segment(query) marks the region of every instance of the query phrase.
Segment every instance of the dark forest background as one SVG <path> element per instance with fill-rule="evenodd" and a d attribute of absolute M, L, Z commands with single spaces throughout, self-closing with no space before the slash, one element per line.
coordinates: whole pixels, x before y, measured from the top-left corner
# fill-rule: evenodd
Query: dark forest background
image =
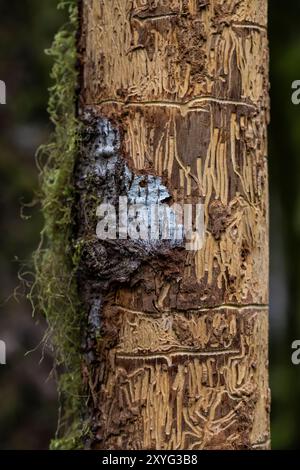
<path fill-rule="evenodd" d="M 47 141 L 51 128 L 46 111 L 50 81 L 51 60 L 43 51 L 51 45 L 54 33 L 66 20 L 65 13 L 56 9 L 57 0 L 0 0 L 0 79 L 5 81 L 7 86 L 7 104 L 0 106 L 0 337 L 7 345 L 7 366 L 0 366 L 0 449 L 47 449 L 56 429 L 58 404 L 52 364 L 51 349 L 44 350 L 41 341 L 46 329 L 45 320 L 40 317 L 33 318 L 30 304 L 22 293 L 22 285 L 18 290 L 17 299 L 10 295 L 19 284 L 18 272 L 30 263 L 31 254 L 38 244 L 42 221 L 38 207 L 28 207 L 38 186 L 38 176 L 34 156 L 36 148 Z M 270 375 L 272 391 L 272 442 L 275 449 L 300 449 L 300 367 L 291 364 L 291 342 L 300 338 L 300 106 L 291 104 L 291 83 L 300 78 L 300 1 L 290 0 L 287 7 L 280 2 L 269 1 L 269 28 L 271 59 L 271 123 L 269 131 L 269 150 L 271 225 L 271 259 L 270 364 Z"/>

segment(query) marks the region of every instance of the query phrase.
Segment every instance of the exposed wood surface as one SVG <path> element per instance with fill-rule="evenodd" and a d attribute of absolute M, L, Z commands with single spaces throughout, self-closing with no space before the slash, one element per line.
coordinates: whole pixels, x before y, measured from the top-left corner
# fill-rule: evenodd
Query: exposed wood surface
<path fill-rule="evenodd" d="M 269 447 L 268 330 L 268 211 L 267 154 L 268 80 L 267 0 L 82 0 L 80 48 L 81 68 L 80 112 L 86 128 L 86 144 L 78 163 L 77 180 L 79 195 L 79 237 L 88 241 L 79 281 L 90 321 L 87 335 L 86 358 L 93 371 L 89 378 L 91 394 L 90 413 L 93 424 L 93 438 L 89 446 L 102 449 L 252 449 Z M 181 247 L 165 246 L 153 252 L 151 246 L 141 248 L 117 243 L 108 245 L 95 239 L 95 222 L 86 215 L 90 195 L 111 201 L 128 190 L 125 182 L 129 171 L 131 180 L 148 186 L 155 181 L 167 191 L 173 202 L 202 202 L 205 206 L 205 240 L 202 250 L 188 252 Z M 101 336 L 99 341 L 91 332 L 93 326 L 98 325 Z M 111 153 L 106 152 L 109 141 Z"/>

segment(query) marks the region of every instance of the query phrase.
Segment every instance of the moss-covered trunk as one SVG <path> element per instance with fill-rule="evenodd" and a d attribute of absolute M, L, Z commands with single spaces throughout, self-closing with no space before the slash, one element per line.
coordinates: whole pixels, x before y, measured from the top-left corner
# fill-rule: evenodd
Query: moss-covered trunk
<path fill-rule="evenodd" d="M 267 0 L 154 0 L 81 0 L 80 5 L 78 44 L 79 77 L 78 119 L 83 129 L 81 143 L 74 171 L 75 189 L 73 240 L 79 259 L 77 283 L 83 311 L 81 327 L 82 380 L 88 396 L 80 407 L 88 430 L 84 447 L 100 449 L 251 449 L 269 448 L 268 330 L 268 206 L 267 161 L 268 78 Z M 205 234 L 203 247 L 187 251 L 185 243 L 142 241 L 127 239 L 99 239 L 96 233 L 98 207 L 103 201 L 117 207 L 120 196 L 127 197 L 130 203 L 204 204 Z"/>

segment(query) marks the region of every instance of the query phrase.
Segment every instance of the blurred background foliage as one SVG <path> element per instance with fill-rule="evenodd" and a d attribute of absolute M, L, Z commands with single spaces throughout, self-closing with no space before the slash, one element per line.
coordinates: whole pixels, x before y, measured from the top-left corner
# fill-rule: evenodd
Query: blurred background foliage
<path fill-rule="evenodd" d="M 26 207 L 33 199 L 38 186 L 38 175 L 34 157 L 36 149 L 41 143 L 47 142 L 51 129 L 46 110 L 50 80 L 51 59 L 43 51 L 50 47 L 56 30 L 66 21 L 64 12 L 56 8 L 57 0 L 0 0 L 0 79 L 5 81 L 7 88 L 7 105 L 0 107 L 0 290 L 0 338 L 7 343 L 7 365 L 0 368 L 0 449 L 46 449 L 55 433 L 58 409 L 55 383 L 53 375 L 51 351 L 43 349 L 41 341 L 46 329 L 44 318 L 32 318 L 31 307 L 19 288 L 18 302 L 13 297 L 8 300 L 18 283 L 18 271 L 30 268 L 31 253 L 38 245 L 42 222 L 38 207 Z M 21 218 L 21 210 L 25 217 Z"/>
<path fill-rule="evenodd" d="M 300 367 L 291 364 L 291 344 L 293 340 L 300 339 L 300 106 L 293 105 L 291 101 L 291 83 L 300 78 L 300 1 L 290 0 L 286 6 L 279 2 L 269 1 L 269 32 L 271 59 L 270 77 L 271 87 L 271 123 L 269 133 L 269 161 L 270 183 L 271 225 L 270 305 L 271 324 L 270 337 L 270 371 L 272 395 L 272 436 L 273 448 L 293 448 L 300 449 Z"/>
<path fill-rule="evenodd" d="M 54 34 L 66 19 L 64 11 L 56 11 L 57 0 L 0 0 L 0 79 L 5 81 L 7 86 L 7 106 L 0 106 L 0 298 L 1 305 L 0 322 L 0 338 L 7 343 L 7 366 L 0 366 L 0 449 L 46 449 L 55 433 L 57 418 L 57 397 L 52 368 L 52 355 L 49 349 L 44 350 L 41 342 L 47 326 L 42 318 L 32 318 L 30 305 L 21 291 L 17 301 L 10 296 L 18 282 L 18 271 L 30 261 L 31 254 L 38 244 L 42 221 L 38 208 L 23 207 L 24 218 L 20 217 L 21 207 L 32 201 L 38 186 L 38 175 L 34 158 L 35 151 L 39 144 L 47 141 L 51 128 L 46 111 L 50 78 L 51 59 L 44 54 L 44 49 L 49 48 Z M 272 442 L 275 449 L 300 449 L 300 368 L 291 364 L 291 342 L 300 337 L 300 107 L 291 104 L 291 83 L 300 78 L 300 0 L 289 0 L 288 6 L 276 1 L 269 2 L 269 30 L 271 54 L 271 123 L 269 133 L 271 226 L 270 303 L 270 373 L 272 392 Z"/>

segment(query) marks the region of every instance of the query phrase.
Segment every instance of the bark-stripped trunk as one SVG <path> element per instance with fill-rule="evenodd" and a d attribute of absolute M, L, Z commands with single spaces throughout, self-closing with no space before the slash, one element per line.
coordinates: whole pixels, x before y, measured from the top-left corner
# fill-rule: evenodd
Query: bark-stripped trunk
<path fill-rule="evenodd" d="M 82 151 L 76 169 L 76 183 L 78 191 L 78 237 L 84 242 L 79 284 L 88 319 L 85 337 L 86 374 L 90 392 L 89 415 L 92 426 L 91 448 L 103 449 L 218 449 L 269 448 L 268 331 L 268 195 L 267 172 L 268 71 L 267 0 L 83 0 L 81 8 L 80 54 L 81 60 L 81 82 L 79 112 L 85 128 Z M 135 243 L 129 240 L 101 241 L 96 238 L 96 206 L 102 201 L 117 203 L 119 195 L 127 195 L 130 201 L 135 201 L 141 191 L 149 202 L 159 198 L 181 203 L 201 201 L 205 204 L 205 239 L 203 248 L 195 252 L 170 244 Z"/>

